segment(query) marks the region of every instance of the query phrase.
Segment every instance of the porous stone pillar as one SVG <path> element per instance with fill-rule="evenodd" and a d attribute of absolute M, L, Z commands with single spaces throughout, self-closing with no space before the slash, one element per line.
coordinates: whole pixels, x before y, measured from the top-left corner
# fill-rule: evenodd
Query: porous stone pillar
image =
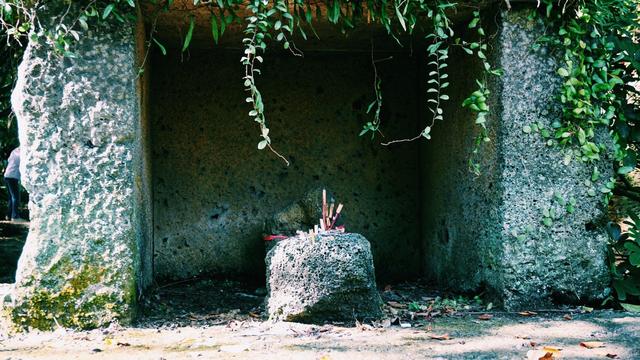
<path fill-rule="evenodd" d="M 604 158 L 595 163 L 588 164 L 581 162 L 579 149 L 572 147 L 564 149 L 557 145 L 550 146 L 537 129 L 543 128 L 554 134 L 553 123 L 562 117 L 558 97 L 562 79 L 557 74 L 559 55 L 546 48 L 532 50 L 532 46 L 543 33 L 544 25 L 529 18 L 530 9 L 503 12 L 496 46 L 496 61 L 505 72 L 494 89 L 500 106 L 498 115 L 499 139 L 500 180 L 503 224 L 501 231 L 502 252 L 500 271 L 502 275 L 502 294 L 506 307 L 543 306 L 552 301 L 571 302 L 599 301 L 607 296 L 609 281 L 607 258 L 606 212 L 599 189 L 613 176 L 611 159 Z M 595 166 L 600 173 L 599 180 L 591 182 Z M 596 189 L 597 196 L 588 196 L 589 188 Z"/>
<path fill-rule="evenodd" d="M 146 257 L 150 240 L 145 162 L 142 141 L 144 129 L 140 103 L 140 83 L 136 61 L 136 33 L 134 24 L 104 21 L 81 32 L 79 41 L 73 41 L 70 50 L 75 56 L 62 56 L 46 44 L 43 37 L 29 43 L 19 70 L 19 79 L 11 100 L 18 120 L 20 142 L 22 147 L 22 183 L 30 194 L 30 232 L 19 264 L 10 303 L 4 310 L 18 327 L 50 328 L 56 325 L 84 328 L 103 326 L 115 320 L 126 323 L 134 317 L 137 293 L 151 281 L 150 261 Z M 59 22 L 68 5 L 63 1 L 51 1 L 39 11 L 44 30 Z M 73 4 L 66 18 L 71 19 L 76 8 Z"/>
<path fill-rule="evenodd" d="M 493 67 L 504 69 L 504 76 L 492 78 L 489 83 L 491 115 L 487 123 L 490 142 L 483 144 L 476 159 L 481 166 L 482 175 L 475 177 L 468 169 L 468 163 L 479 129 L 474 124 L 474 115 L 459 105 L 475 89 L 474 74 L 481 77 L 481 64 L 459 52 L 451 56 L 450 68 L 463 70 L 451 70 L 451 101 L 446 105 L 444 121 L 437 124 L 432 132 L 432 139 L 426 144 L 423 159 L 424 208 L 423 215 L 423 232 L 425 251 L 425 274 L 443 286 L 469 292 L 484 291 L 509 309 L 546 307 L 556 302 L 579 302 L 600 301 L 608 295 L 609 277 L 606 259 L 607 243 L 605 210 L 601 195 L 588 196 L 589 189 L 600 189 L 612 175 L 611 159 L 602 159 L 593 165 L 579 162 L 576 148 L 549 145 L 541 133 L 542 127 L 554 135 L 553 123 L 561 118 L 558 96 L 562 80 L 556 72 L 559 67 L 558 55 L 548 48 L 532 49 L 537 39 L 544 34 L 544 25 L 540 19 L 533 19 L 529 16 L 533 6 L 501 12 L 494 29 L 495 9 L 486 13 L 490 15 L 484 22 L 488 34 L 495 34 L 490 41 L 487 55 Z M 591 183 L 594 166 L 598 168 L 601 178 Z"/>

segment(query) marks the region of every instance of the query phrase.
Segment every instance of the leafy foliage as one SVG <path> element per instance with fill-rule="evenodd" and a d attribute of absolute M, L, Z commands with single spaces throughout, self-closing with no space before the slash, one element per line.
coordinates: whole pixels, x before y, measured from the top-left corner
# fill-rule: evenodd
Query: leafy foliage
<path fill-rule="evenodd" d="M 210 11 L 211 35 L 216 43 L 230 24 L 245 22 L 244 54 L 241 60 L 245 67 L 244 84 L 248 93 L 247 102 L 253 105 L 249 115 L 259 126 L 261 139 L 258 144 L 258 149 L 268 148 L 285 161 L 288 161 L 273 148 L 265 115 L 265 107 L 256 79 L 260 72 L 259 66 L 269 43 L 279 43 L 297 57 L 301 55 L 291 38 L 297 33 L 305 40 L 308 32 L 315 33 L 311 20 L 323 17 L 346 32 L 363 23 L 380 23 L 392 37 L 397 40 L 400 33 L 412 33 L 419 28 L 430 43 L 427 49 L 427 58 L 432 69 L 429 74 L 427 106 L 432 115 L 422 131 L 415 138 L 392 141 L 386 144 L 423 138 L 429 139 L 431 129 L 437 120 L 443 120 L 442 102 L 450 98 L 444 91 L 448 86 L 447 61 L 454 34 L 447 12 L 453 11 L 457 4 L 444 0 L 397 0 L 389 1 L 370 0 L 359 2 L 340 1 L 312 2 L 305 0 L 219 0 L 213 1 L 193 0 L 193 8 L 206 8 Z M 79 39 L 81 30 L 87 30 L 93 21 L 113 20 L 123 22 L 131 20 L 136 12 L 130 10 L 138 5 L 134 0 L 86 0 L 79 2 L 68 1 L 59 22 L 44 33 L 35 33 L 34 37 L 46 39 L 61 55 L 71 57 L 70 44 Z M 16 39 L 23 38 L 37 20 L 35 9 L 42 2 L 37 0 L 2 0 L 1 3 L 11 8 L 12 15 L 3 17 L 2 26 Z M 364 125 L 362 133 L 379 131 L 381 111 L 383 102 L 380 79 L 376 75 L 374 90 L 376 95 L 373 120 Z M 174 0 L 147 0 L 149 4 L 156 7 L 156 13 L 171 10 Z M 195 27 L 195 19 L 192 15 L 182 46 L 183 53 L 189 48 Z M 153 25 L 147 47 L 156 46 L 166 55 L 166 47 L 154 37 L 155 29 Z M 80 8 L 80 15 L 74 19 L 66 19 L 74 6 Z M 479 21 L 479 12 L 476 11 L 470 27 L 475 28 Z M 482 120 L 486 110 L 479 114 L 480 124 L 484 126 Z M 486 50 L 486 44 L 471 44 L 472 48 L 476 45 Z M 483 58 L 482 49 L 477 49 L 477 56 Z M 478 26 L 478 33 L 484 37 L 483 29 Z"/>
<path fill-rule="evenodd" d="M 554 123 L 552 132 L 547 132 L 542 135 L 555 141 L 564 147 L 573 145 L 577 149 L 568 157 L 588 164 L 605 157 L 614 159 L 617 173 L 622 176 L 632 171 L 637 165 L 640 126 L 639 117 L 640 104 L 639 91 L 632 85 L 637 81 L 640 68 L 640 46 L 637 42 L 637 33 L 640 28 L 637 0 L 579 1 L 570 9 L 559 8 L 555 2 L 546 0 L 546 15 L 552 22 L 555 33 L 540 39 L 544 43 L 551 44 L 563 52 L 561 66 L 556 70 L 563 82 L 559 96 L 562 106 L 562 118 Z M 599 192 L 608 198 L 614 191 L 615 179 L 610 179 L 606 185 L 598 189 L 590 189 L 589 195 L 594 196 Z M 613 150 L 608 145 L 606 136 L 597 136 L 598 128 L 609 130 L 613 135 Z"/>
<path fill-rule="evenodd" d="M 481 131 L 475 141 L 475 146 L 472 152 L 472 155 L 469 160 L 469 169 L 476 174 L 480 174 L 480 166 L 476 159 L 479 153 L 482 143 L 490 141 L 487 131 L 486 122 L 490 109 L 487 102 L 490 92 L 487 88 L 488 76 L 501 76 L 503 72 L 499 69 L 492 68 L 485 54 L 487 50 L 487 46 L 485 38 L 485 31 L 481 23 L 480 11 L 473 11 L 474 17 L 468 25 L 468 29 L 475 29 L 481 40 L 469 43 L 462 41 L 462 49 L 470 55 L 474 54 L 481 60 L 483 68 L 483 72 L 480 79 L 476 81 L 478 88 L 467 98 L 463 101 L 462 106 L 467 107 L 476 114 L 475 124 L 481 127 Z"/>
<path fill-rule="evenodd" d="M 573 160 L 594 165 L 591 179 L 585 179 L 588 196 L 604 195 L 606 202 L 614 194 L 640 199 L 638 189 L 630 185 L 625 176 L 638 167 L 638 155 L 640 140 L 640 94 L 638 86 L 640 67 L 640 47 L 637 34 L 640 30 L 639 3 L 633 0 L 583 0 L 573 3 L 571 7 L 549 0 L 545 0 L 546 18 L 550 20 L 552 33 L 540 39 L 542 43 L 549 44 L 562 51 L 562 61 L 556 73 L 563 80 L 559 97 L 562 107 L 562 117 L 552 124 L 552 131 L 540 132 L 552 146 L 554 142 L 567 149 L 565 160 L 566 166 Z M 628 224 L 630 228 L 628 233 L 621 236 L 612 236 L 615 241 L 611 244 L 613 285 L 620 301 L 625 301 L 629 295 L 636 297 L 640 295 L 640 248 L 638 244 L 638 214 L 634 214 Z M 608 179 L 602 187 L 595 189 L 592 184 L 600 178 L 600 173 L 594 163 L 602 158 L 613 159 L 618 181 L 614 178 Z"/>
<path fill-rule="evenodd" d="M 640 214 L 631 214 L 631 219 L 624 222 L 628 228 L 626 232 L 621 232 L 621 228 L 616 224 L 609 224 L 609 232 L 612 240 L 609 255 L 613 286 L 620 301 L 624 302 L 640 300 Z"/>
<path fill-rule="evenodd" d="M 17 138 L 17 128 L 14 116 L 11 109 L 11 103 L 10 96 L 16 80 L 17 67 L 22 56 L 23 48 L 20 43 L 13 41 L 9 29 L 3 28 L 0 28 L 0 45 L 0 56 L 3 60 L 0 64 L 0 156 L 6 158 L 12 149 L 16 147 L 18 143 Z M 6 4 L 1 7 L 0 12 L 4 18 L 12 19 L 14 9 Z"/>

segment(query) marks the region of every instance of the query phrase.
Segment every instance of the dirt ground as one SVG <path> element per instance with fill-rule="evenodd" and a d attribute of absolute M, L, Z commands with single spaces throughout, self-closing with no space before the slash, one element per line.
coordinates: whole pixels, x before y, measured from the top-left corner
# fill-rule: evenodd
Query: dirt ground
<path fill-rule="evenodd" d="M 498 312 L 479 298 L 456 297 L 431 291 L 427 286 L 411 283 L 385 288 L 381 293 L 386 304 L 386 318 L 380 321 L 363 323 L 356 322 L 313 325 L 267 321 L 263 310 L 264 290 L 228 280 L 216 279 L 203 279 L 190 282 L 171 284 L 156 288 L 145 300 L 140 321 L 132 326 L 82 331 L 59 329 L 53 332 L 36 332 L 14 335 L 0 334 L 0 359 L 208 359 L 212 358 L 255 359 L 265 358 L 280 359 L 418 359 L 431 358 L 454 359 L 538 359 L 546 354 L 569 359 L 640 359 L 640 315 L 611 310 L 593 310 L 589 308 L 561 308 L 519 313 Z"/>

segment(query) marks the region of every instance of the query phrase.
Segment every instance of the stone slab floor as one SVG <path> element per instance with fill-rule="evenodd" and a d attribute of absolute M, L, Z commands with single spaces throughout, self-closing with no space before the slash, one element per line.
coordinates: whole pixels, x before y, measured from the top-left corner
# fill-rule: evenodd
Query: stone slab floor
<path fill-rule="evenodd" d="M 572 359 L 640 359 L 640 315 L 620 311 L 562 307 L 530 313 L 508 313 L 497 311 L 479 298 L 466 298 L 436 291 L 431 286 L 413 282 L 384 287 L 381 294 L 385 303 L 385 319 L 377 322 L 313 325 L 266 322 L 263 304 L 265 290 L 245 283 L 219 278 L 207 278 L 167 284 L 158 287 L 145 297 L 139 322 L 132 326 L 84 331 L 62 330 L 12 335 L 0 330 L 0 359 L 209 359 L 213 358 L 248 359 L 417 359 L 432 358 L 455 359 L 537 359 L 546 354 L 545 346 L 560 350 L 554 356 Z M 602 347 L 590 349 L 580 346 L 580 342 L 600 342 Z"/>

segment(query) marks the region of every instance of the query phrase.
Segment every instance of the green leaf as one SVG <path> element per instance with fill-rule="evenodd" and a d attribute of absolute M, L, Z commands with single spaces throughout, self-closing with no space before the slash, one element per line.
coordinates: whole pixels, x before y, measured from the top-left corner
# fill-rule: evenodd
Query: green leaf
<path fill-rule="evenodd" d="M 158 46 L 162 54 L 165 55 L 167 54 L 166 48 L 155 38 L 153 38 L 154 43 Z"/>
<path fill-rule="evenodd" d="M 370 103 L 366 111 L 366 113 L 368 113 L 372 110 L 373 106 L 377 104 L 377 102 L 375 99 L 374 101 Z"/>
<path fill-rule="evenodd" d="M 102 19 L 106 19 L 111 13 L 114 9 L 115 8 L 115 4 L 110 4 L 105 7 L 105 8 L 102 15 Z"/>
<path fill-rule="evenodd" d="M 404 31 L 406 31 L 406 27 L 405 20 L 399 9 L 399 8 L 396 2 L 395 12 L 396 10 L 396 15 Z"/>
<path fill-rule="evenodd" d="M 218 30 L 218 26 L 216 18 L 216 15 L 212 13 L 211 16 L 211 29 L 213 38 L 215 43 L 217 44 L 218 42 L 219 34 Z"/>
<path fill-rule="evenodd" d="M 263 140 L 259 142 L 257 148 L 259 149 L 257 150 L 262 150 L 268 145 L 268 141 L 267 140 Z"/>
<path fill-rule="evenodd" d="M 586 135 L 585 131 L 581 128 L 579 128 L 578 133 L 578 139 L 580 144 L 584 144 L 586 139 Z"/>
<path fill-rule="evenodd" d="M 629 312 L 633 312 L 640 313 L 640 305 L 631 304 L 627 303 L 620 303 L 620 304 L 625 310 Z"/>
<path fill-rule="evenodd" d="M 188 31 L 185 37 L 184 43 L 182 48 L 182 52 L 185 52 L 189 46 L 192 39 L 193 33 L 193 31 L 195 27 L 195 18 L 192 16 L 190 19 L 190 23 Z"/>
<path fill-rule="evenodd" d="M 558 69 L 557 72 L 560 76 L 565 77 L 569 76 L 569 72 L 564 68 L 562 68 L 562 67 Z"/>
<path fill-rule="evenodd" d="M 620 167 L 617 172 L 618 174 L 623 175 L 627 174 L 634 170 L 634 167 L 630 166 L 623 166 L 625 167 Z"/>
<path fill-rule="evenodd" d="M 82 17 L 81 16 L 78 20 L 79 23 L 81 28 L 86 31 L 87 29 L 88 31 L 88 25 L 86 21 L 86 18 Z"/>

